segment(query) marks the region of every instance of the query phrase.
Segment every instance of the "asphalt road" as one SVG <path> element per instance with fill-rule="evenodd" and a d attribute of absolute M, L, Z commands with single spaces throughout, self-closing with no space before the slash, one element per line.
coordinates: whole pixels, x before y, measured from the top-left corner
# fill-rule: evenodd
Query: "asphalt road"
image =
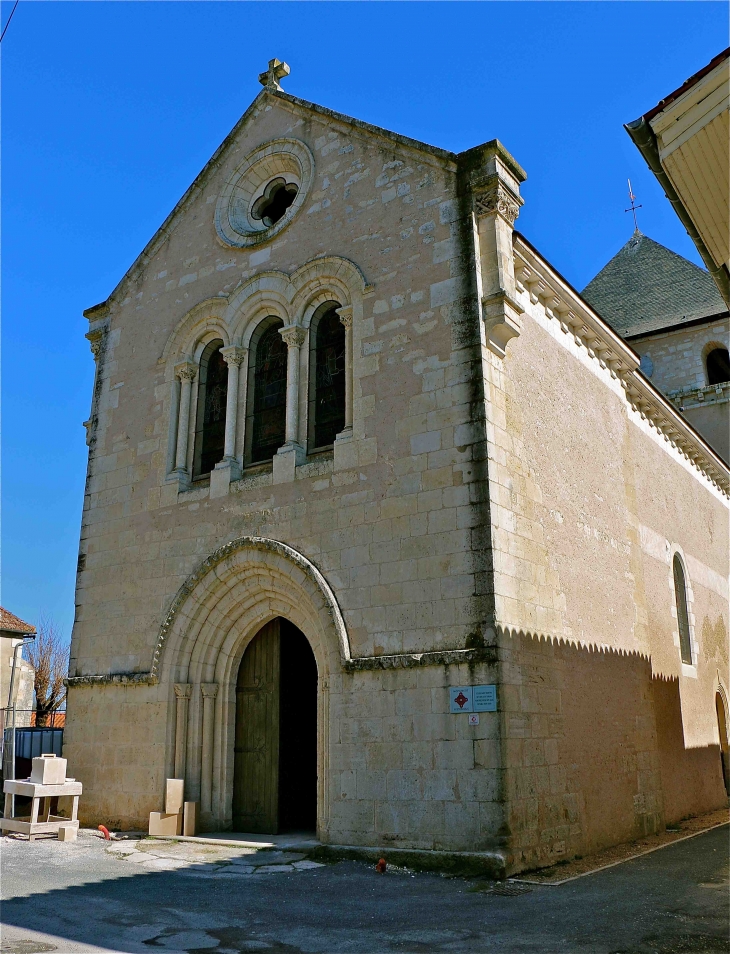
<path fill-rule="evenodd" d="M 152 954 L 155 950 L 192 953 L 240 954 L 244 952 L 382 954 L 389 952 L 465 952 L 564 954 L 711 954 L 730 951 L 728 915 L 728 825 L 639 858 L 560 886 L 514 886 L 390 870 L 382 876 L 367 865 L 349 862 L 304 870 L 210 876 L 200 864 L 194 870 L 149 872 L 106 851 L 104 843 L 88 835 L 76 842 L 2 840 L 2 952 L 6 954 L 99 951 Z"/>

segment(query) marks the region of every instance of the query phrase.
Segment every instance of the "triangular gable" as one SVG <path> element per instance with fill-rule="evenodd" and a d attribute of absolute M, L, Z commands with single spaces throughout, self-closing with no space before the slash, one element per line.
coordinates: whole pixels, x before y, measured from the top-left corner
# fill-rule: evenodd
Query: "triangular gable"
<path fill-rule="evenodd" d="M 147 265 L 174 229 L 179 219 L 191 202 L 200 194 L 211 171 L 219 166 L 221 158 L 252 118 L 256 116 L 266 97 L 270 97 L 293 112 L 310 113 L 327 120 L 329 124 L 346 125 L 350 131 L 372 138 L 378 138 L 408 151 L 414 151 L 442 166 L 447 165 L 456 170 L 457 154 L 410 138 L 296 97 L 281 90 L 269 88 L 262 89 L 203 168 L 123 276 L 106 301 L 85 310 L 84 315 L 91 320 L 103 317 L 110 303 L 141 268 Z"/>

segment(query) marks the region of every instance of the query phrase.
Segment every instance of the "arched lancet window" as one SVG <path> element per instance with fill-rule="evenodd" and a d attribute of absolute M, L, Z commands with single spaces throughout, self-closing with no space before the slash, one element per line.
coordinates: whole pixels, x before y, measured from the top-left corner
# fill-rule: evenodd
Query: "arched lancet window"
<path fill-rule="evenodd" d="M 711 350 L 707 355 L 706 362 L 708 385 L 712 385 L 719 384 L 730 381 L 730 357 L 727 348 L 717 347 Z"/>
<path fill-rule="evenodd" d="M 675 553 L 673 560 L 673 571 L 676 607 L 680 642 L 680 648 L 682 663 L 692 664 L 692 657 L 685 574 L 683 565 L 679 554 Z"/>
<path fill-rule="evenodd" d="M 260 323 L 251 339 L 251 356 L 248 388 L 246 429 L 247 461 L 252 464 L 270 460 L 285 441 L 287 354 L 287 346 L 279 332 L 284 326 L 280 319 L 271 316 Z"/>
<path fill-rule="evenodd" d="M 345 427 L 346 351 L 345 328 L 335 310 L 341 306 L 338 302 L 330 301 L 319 306 L 313 316 L 310 328 L 310 357 L 309 444 L 311 450 L 333 445 L 336 435 Z"/>
<path fill-rule="evenodd" d="M 220 352 L 225 343 L 219 339 L 210 342 L 203 352 L 200 362 L 193 467 L 193 478 L 207 475 L 224 456 L 225 421 L 228 374 L 228 368 Z"/>

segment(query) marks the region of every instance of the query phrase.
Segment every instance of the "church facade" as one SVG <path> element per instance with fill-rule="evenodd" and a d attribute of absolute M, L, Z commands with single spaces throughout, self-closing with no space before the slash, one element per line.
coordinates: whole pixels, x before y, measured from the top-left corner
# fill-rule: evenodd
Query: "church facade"
<path fill-rule="evenodd" d="M 337 114 L 280 90 L 287 67 L 272 60 L 262 91 L 105 303 L 86 311 L 96 368 L 70 668 L 65 754 L 84 788 L 85 821 L 138 829 L 160 805 L 166 776 L 182 777 L 208 831 L 315 830 L 323 843 L 481 852 L 500 874 L 538 866 L 657 830 L 676 819 L 727 804 L 728 468 L 639 370 L 640 358 L 515 228 L 526 173 L 497 140 L 456 155 Z"/>

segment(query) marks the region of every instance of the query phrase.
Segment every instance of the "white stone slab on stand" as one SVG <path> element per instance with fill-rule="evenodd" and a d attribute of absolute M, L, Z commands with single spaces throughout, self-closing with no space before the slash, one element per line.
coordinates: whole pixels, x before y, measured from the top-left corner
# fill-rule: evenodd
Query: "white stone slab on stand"
<path fill-rule="evenodd" d="M 57 834 L 60 826 L 78 829 L 79 825 L 77 818 L 79 797 L 82 793 L 82 783 L 75 781 L 66 781 L 60 784 L 43 784 L 33 782 L 29 780 L 5 780 L 3 787 L 5 795 L 4 817 L 0 821 L 0 830 L 26 834 L 31 841 L 36 835 L 47 834 Z M 69 796 L 73 798 L 71 819 L 51 814 L 50 809 L 51 798 Z M 12 795 L 31 797 L 31 816 L 11 817 Z M 41 800 L 45 803 L 41 811 Z"/>

